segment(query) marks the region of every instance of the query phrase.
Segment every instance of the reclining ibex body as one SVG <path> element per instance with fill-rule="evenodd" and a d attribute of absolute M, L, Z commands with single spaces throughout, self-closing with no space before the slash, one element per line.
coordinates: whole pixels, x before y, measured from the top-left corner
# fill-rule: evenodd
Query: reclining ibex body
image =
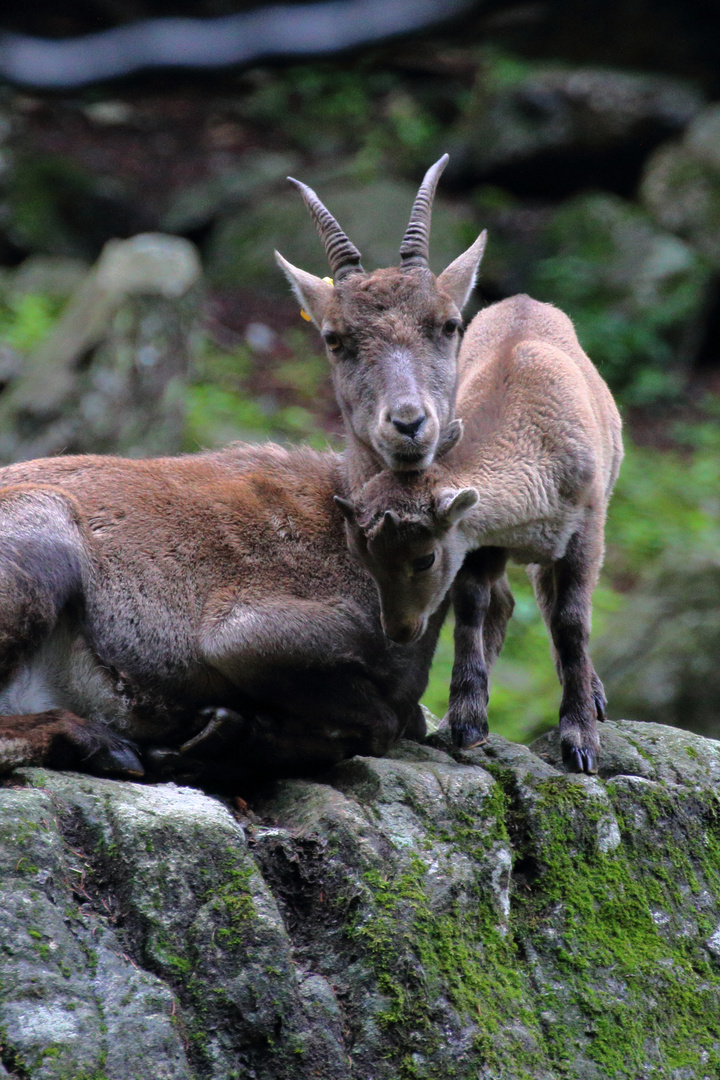
<path fill-rule="evenodd" d="M 142 773 L 142 763 L 125 740 L 140 746 L 176 746 L 200 734 L 200 711 L 208 705 L 233 710 L 220 733 L 211 720 L 203 745 L 189 747 L 184 767 L 196 752 L 215 752 L 219 768 L 232 745 L 243 757 L 225 765 L 239 777 L 326 764 L 357 751 L 380 752 L 401 733 L 418 734 L 423 726 L 417 703 L 425 685 L 437 630 L 436 625 L 411 653 L 384 640 L 373 583 L 348 552 L 340 517 L 331 499 L 345 487 L 342 459 L 335 454 L 242 445 L 219 452 L 144 461 L 92 457 L 58 458 L 7 467 L 0 497 L 0 639 L 1 643 L 0 742 L 12 759 L 80 767 L 85 758 L 96 771 Z"/>
<path fill-rule="evenodd" d="M 341 503 L 354 549 L 377 580 L 385 630 L 395 641 L 417 641 L 451 586 L 456 618 L 456 651 L 448 717 L 456 744 L 467 747 L 482 741 L 487 733 L 488 670 L 502 643 L 512 605 L 502 602 L 505 565 L 508 557 L 528 565 L 539 605 L 550 632 L 563 692 L 559 717 L 564 760 L 573 770 L 596 772 L 598 741 L 596 718 L 604 718 L 605 694 L 587 653 L 592 595 L 602 561 L 606 509 L 622 460 L 621 421 L 609 390 L 579 344 L 571 322 L 560 310 L 519 295 L 484 310 L 471 322 L 461 349 L 458 410 L 465 432 L 462 443 L 424 473 L 402 477 L 386 471 L 370 480 L 355 503 Z"/>
<path fill-rule="evenodd" d="M 474 279 L 482 244 L 477 243 L 436 281 L 427 267 L 427 234 L 432 196 L 442 162 L 426 174 L 403 242 L 408 265 L 365 275 L 356 250 L 309 189 L 302 190 L 320 226 L 336 282 L 335 288 L 285 264 L 303 303 L 324 331 L 349 436 L 345 455 L 236 445 L 220 452 L 145 461 L 92 457 L 46 459 L 0 469 L 0 769 L 25 762 L 65 765 L 138 775 L 144 767 L 135 747 L 184 747 L 182 753 L 162 756 L 182 772 L 202 771 L 201 758 L 210 756 L 212 779 L 314 768 L 354 752 L 380 752 L 401 733 L 421 735 L 424 727 L 419 706 L 443 612 L 439 612 L 425 637 L 408 651 L 388 642 L 381 631 L 375 586 L 350 556 L 333 496 L 346 496 L 382 466 L 425 465 L 458 434 L 452 423 L 459 335 L 454 321 Z M 227 711 L 207 717 L 205 707 Z"/>

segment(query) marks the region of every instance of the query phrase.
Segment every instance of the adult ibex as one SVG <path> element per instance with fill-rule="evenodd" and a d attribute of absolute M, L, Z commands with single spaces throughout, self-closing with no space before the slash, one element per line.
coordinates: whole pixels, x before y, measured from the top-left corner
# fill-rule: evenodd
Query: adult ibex
<path fill-rule="evenodd" d="M 605 694 L 588 655 L 592 594 L 602 562 L 606 509 L 622 460 L 621 421 L 609 389 L 578 343 L 571 321 L 560 310 L 519 295 L 485 309 L 470 324 L 461 350 L 458 413 L 465 425 L 464 441 L 426 472 L 401 476 L 385 471 L 369 481 L 355 503 L 340 501 L 353 547 L 378 582 L 384 629 L 395 641 L 416 641 L 452 585 L 456 624 L 449 718 L 455 743 L 465 748 L 481 742 L 487 734 L 488 670 L 502 643 L 512 604 L 502 602 L 507 557 L 528 565 L 540 608 L 550 631 L 563 692 L 559 717 L 563 759 L 573 770 L 595 772 L 599 746 L 596 719 L 604 719 Z"/>
<path fill-rule="evenodd" d="M 361 255 L 311 189 L 294 180 L 316 224 L 332 270 L 334 285 L 289 263 L 277 252 L 277 259 L 300 302 L 325 340 L 336 396 L 342 412 L 347 440 L 347 469 L 353 491 L 383 467 L 398 471 L 423 469 L 459 435 L 459 425 L 453 424 L 457 376 L 457 359 L 462 331 L 461 312 L 472 290 L 486 241 L 486 232 L 436 278 L 428 268 L 431 201 L 448 158 L 445 154 L 426 174 L 416 198 L 400 250 L 401 266 L 366 273 L 361 266 Z"/>
<path fill-rule="evenodd" d="M 418 467 L 452 444 L 460 428 L 452 423 L 459 310 L 473 283 L 482 245 L 477 243 L 436 281 L 426 265 L 431 200 L 443 160 L 426 174 L 403 243 L 401 268 L 364 274 L 357 252 L 313 194 L 303 189 L 328 250 L 336 288 L 286 265 L 303 302 L 325 333 L 331 355 L 336 386 L 348 428 L 348 448 L 344 456 L 238 445 L 220 452 L 145 461 L 93 457 L 55 458 L 0 469 L 0 764 L 43 763 L 138 775 L 144 766 L 137 749 L 175 749 L 162 757 L 183 773 L 204 757 L 212 759 L 212 778 L 316 768 L 353 752 L 379 752 L 403 732 L 420 735 L 424 727 L 418 701 L 424 689 L 442 613 L 438 612 L 424 638 L 407 650 L 385 640 L 374 585 L 347 552 L 341 517 L 333 503 L 386 463 Z M 225 713 L 203 716 L 205 706 Z"/>

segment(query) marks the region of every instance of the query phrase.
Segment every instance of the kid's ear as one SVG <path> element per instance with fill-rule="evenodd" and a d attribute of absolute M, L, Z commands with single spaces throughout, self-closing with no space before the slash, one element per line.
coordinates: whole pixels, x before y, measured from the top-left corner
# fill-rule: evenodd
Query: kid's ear
<path fill-rule="evenodd" d="M 336 505 L 338 507 L 346 521 L 350 524 L 354 524 L 356 516 L 354 507 L 351 502 L 336 495 L 333 498 Z"/>
<path fill-rule="evenodd" d="M 329 282 L 296 267 L 287 261 L 279 252 L 275 251 L 275 259 L 287 278 L 302 308 L 316 327 L 321 331 L 322 323 L 333 296 L 333 286 Z"/>
<path fill-rule="evenodd" d="M 444 456 L 458 444 L 462 438 L 464 429 L 462 420 L 457 418 L 445 427 L 441 432 L 435 456 L 436 461 L 440 459 Z"/>
<path fill-rule="evenodd" d="M 440 518 L 445 525 L 449 527 L 464 518 L 467 514 L 479 501 L 479 494 L 475 488 L 468 488 L 458 491 L 447 491 L 441 498 L 438 509 Z"/>

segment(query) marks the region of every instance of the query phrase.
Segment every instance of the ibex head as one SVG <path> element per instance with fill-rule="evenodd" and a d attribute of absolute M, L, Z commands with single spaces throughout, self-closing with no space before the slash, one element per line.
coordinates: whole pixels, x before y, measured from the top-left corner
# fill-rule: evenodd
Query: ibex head
<path fill-rule="evenodd" d="M 399 472 L 426 468 L 434 459 L 443 433 L 454 414 L 458 353 L 462 331 L 461 312 L 472 290 L 485 244 L 485 232 L 436 279 L 428 265 L 431 208 L 437 183 L 449 157 L 445 154 L 426 174 L 418 192 L 400 250 L 401 266 L 366 273 L 361 264 L 361 254 L 311 189 L 293 179 L 309 209 L 325 247 L 335 284 L 291 265 L 276 251 L 276 258 L 300 302 L 324 338 L 331 365 L 334 387 L 350 439 L 355 439 L 379 459 L 378 464 Z"/>
<path fill-rule="evenodd" d="M 401 478 L 382 471 L 367 483 L 354 503 L 335 496 L 335 502 L 345 518 L 348 541 L 352 551 L 375 579 L 380 601 L 382 626 L 386 636 L 403 645 L 416 640 L 426 631 L 429 617 L 439 606 L 461 567 L 468 549 L 460 525 L 478 502 L 478 490 L 472 487 L 461 489 L 447 487 L 436 468 L 424 473 Z"/>

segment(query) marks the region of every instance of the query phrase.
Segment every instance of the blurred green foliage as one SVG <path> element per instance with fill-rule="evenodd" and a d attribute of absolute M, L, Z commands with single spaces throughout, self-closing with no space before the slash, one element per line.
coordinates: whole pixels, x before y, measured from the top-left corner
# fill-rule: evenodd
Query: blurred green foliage
<path fill-rule="evenodd" d="M 8 202 L 11 211 L 9 229 L 16 243 L 31 250 L 74 256 L 85 256 L 93 253 L 94 245 L 89 235 L 93 229 L 94 197 L 99 185 L 90 172 L 71 159 L 53 154 L 43 155 L 30 154 L 19 156 L 9 174 L 8 187 Z"/>
<path fill-rule="evenodd" d="M 22 352 L 31 350 L 45 338 L 51 329 L 62 307 L 62 300 L 42 294 L 29 293 L 21 296 L 8 295 L 0 300 L 0 340 Z"/>
<path fill-rule="evenodd" d="M 543 237 L 549 254 L 540 259 L 530 275 L 528 291 L 538 299 L 553 302 L 573 318 L 581 344 L 624 403 L 643 405 L 678 396 L 685 378 L 681 359 L 683 335 L 703 309 L 711 268 L 679 238 L 657 231 L 641 209 L 615 196 L 596 193 L 581 195 L 567 201 L 553 214 Z"/>
<path fill-rule="evenodd" d="M 317 389 L 327 381 L 327 360 L 308 348 L 307 339 L 302 332 L 289 330 L 283 336 L 283 344 L 294 351 L 292 361 L 273 361 L 270 370 L 265 372 L 267 385 L 261 391 L 256 387 L 258 370 L 271 363 L 267 357 L 259 357 L 248 345 L 241 345 L 232 350 L 223 350 L 208 342 L 198 361 L 195 379 L 186 390 L 187 417 L 185 447 L 189 452 L 201 448 L 216 448 L 235 440 L 261 441 L 266 439 L 301 441 L 320 449 L 327 448 L 329 437 L 318 430 L 318 419 L 315 411 Z"/>
<path fill-rule="evenodd" d="M 399 73 L 373 68 L 371 64 L 340 72 L 335 65 L 321 63 L 292 65 L 280 70 L 259 69 L 252 73 L 253 85 L 239 101 L 240 115 L 254 123 L 272 126 L 290 144 L 317 155 L 356 154 L 360 170 L 373 172 L 385 155 L 391 155 L 394 161 L 402 160 L 404 169 L 425 165 L 431 159 L 442 128 L 431 96 L 408 92 L 406 82 Z"/>

